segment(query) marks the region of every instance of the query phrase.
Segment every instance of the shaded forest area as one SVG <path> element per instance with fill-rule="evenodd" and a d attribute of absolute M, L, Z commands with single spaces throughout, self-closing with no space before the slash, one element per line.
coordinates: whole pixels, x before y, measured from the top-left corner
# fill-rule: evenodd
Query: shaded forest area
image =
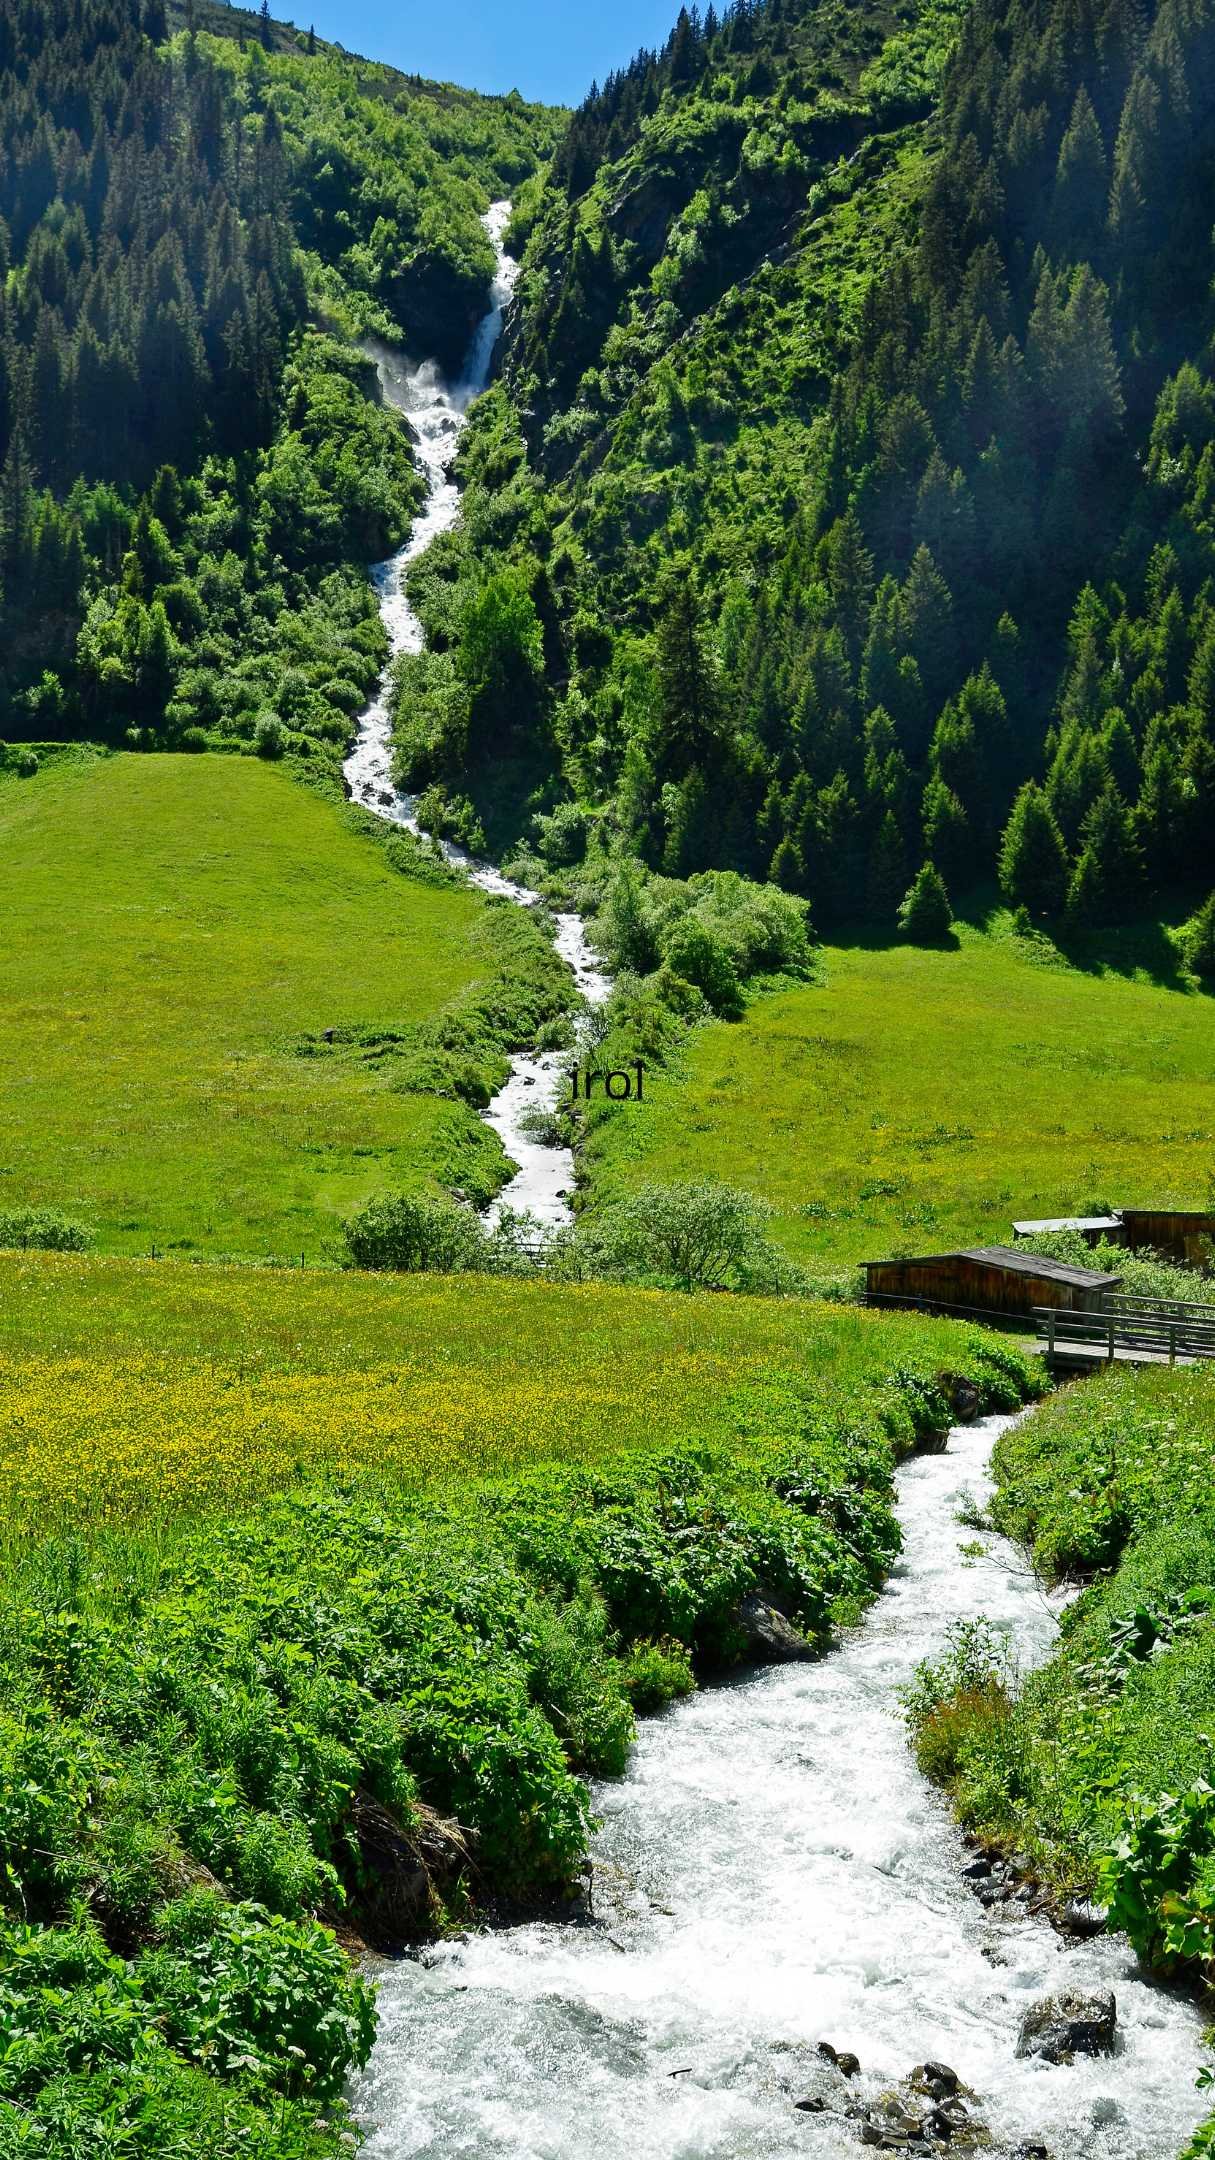
<path fill-rule="evenodd" d="M 170 39 L 161 0 L 58 0 L 6 10 L 0 28 L 0 573 L 3 579 L 0 729 L 17 742 L 77 732 L 143 747 L 244 741 L 269 755 L 341 744 L 383 659 L 383 634 L 362 566 L 398 543 L 420 495 L 406 430 L 376 402 L 374 371 L 352 340 L 364 331 L 459 352 L 481 306 L 493 259 L 478 218 L 490 195 L 528 173 L 550 141 L 555 118 L 521 103 L 442 91 L 328 50 L 303 33 L 217 39 L 190 28 Z"/>

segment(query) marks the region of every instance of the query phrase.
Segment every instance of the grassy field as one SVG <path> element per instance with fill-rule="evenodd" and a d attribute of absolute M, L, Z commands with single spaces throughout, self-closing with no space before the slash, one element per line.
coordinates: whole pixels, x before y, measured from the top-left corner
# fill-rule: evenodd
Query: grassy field
<path fill-rule="evenodd" d="M 846 1408 L 885 1376 L 906 1367 L 956 1370 L 980 1338 L 949 1323 L 797 1302 L 491 1279 L 312 1274 L 45 1254 L 0 1254 L 0 1524 L 37 1526 L 154 1521 L 235 1508 L 314 1474 L 374 1473 L 406 1485 L 497 1474 L 545 1460 L 592 1463 L 641 1447 L 721 1441 L 778 1428 L 787 1401 L 807 1390 Z"/>
<path fill-rule="evenodd" d="M 338 808 L 254 759 L 119 756 L 50 764 L 32 780 L 0 775 L 0 1208 L 55 1205 L 90 1222 L 105 1249 L 315 1254 L 340 1217 L 382 1186 L 491 1179 L 502 1158 L 496 1140 L 463 1103 L 400 1088 L 390 1039 L 499 992 L 519 939 L 535 934 L 471 892 L 403 877 Z"/>
<path fill-rule="evenodd" d="M 827 1267 L 966 1241 L 1008 1239 L 1011 1220 L 1156 1199 L 1202 1205 L 1215 1156 L 1215 1005 L 1196 991 L 1128 972 L 1090 972 L 1068 965 L 1040 943 L 962 930 L 959 950 L 832 948 L 824 954 L 825 983 L 760 998 L 739 1025 L 711 1024 L 693 1035 L 677 1072 L 646 1074 L 646 1107 L 624 1106 L 597 1122 L 586 1151 L 592 1191 L 600 1197 L 640 1179 L 687 1179 L 710 1173 L 764 1196 L 776 1211 L 775 1233 L 795 1258 Z"/>

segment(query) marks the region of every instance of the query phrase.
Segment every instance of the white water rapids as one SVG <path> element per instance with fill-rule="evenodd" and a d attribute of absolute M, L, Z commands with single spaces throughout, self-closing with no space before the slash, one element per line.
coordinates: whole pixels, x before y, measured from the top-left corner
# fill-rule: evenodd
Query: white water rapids
<path fill-rule="evenodd" d="M 875 2096 L 926 2058 L 946 2061 L 970 2087 L 1001 2156 L 1030 2141 L 1058 2160 L 1173 2160 L 1207 2108 L 1195 2085 L 1202 2017 L 1192 2005 L 1142 1981 L 1124 1938 L 1071 1943 L 1017 1905 L 984 1910 L 959 1875 L 967 1852 L 942 1800 L 919 1775 L 906 1743 L 897 1697 L 919 1660 L 939 1649 L 950 1621 L 983 1612 L 1008 1627 L 1025 1666 L 1050 1653 L 1056 1613 L 1007 1541 L 960 1528 L 954 1513 L 960 1490 L 985 1498 L 987 1457 L 999 1419 L 954 1432 L 947 1454 L 914 1459 L 898 1477 L 905 1553 L 863 1627 L 820 1663 L 771 1669 L 701 1693 L 642 1725 L 627 1776 L 596 1788 L 595 1919 L 589 1924 L 540 1923 L 475 1934 L 387 1968 L 380 1980 L 380 2037 L 353 2097 L 374 2160 L 853 2160 L 863 2147 L 845 2106 Z M 1057 2068 L 1013 2055 L 1020 2015 L 1032 2000 L 1065 1985 L 1114 1987 L 1118 2008 L 1118 2053 Z M 860 2075 L 824 2086 L 819 2039 L 859 2056 Z M 795 2099 L 828 2090 L 830 2113 L 798 2113 Z M 961 1543 L 979 1542 L 983 1554 L 967 1565 Z"/>
<path fill-rule="evenodd" d="M 449 470 L 469 403 L 485 388 L 504 313 L 517 275 L 517 265 L 502 246 L 511 204 L 494 203 L 484 220 L 498 259 L 489 310 L 475 334 L 459 383 L 448 385 L 433 361 L 416 366 L 376 342 L 372 347 L 385 400 L 407 416 L 428 490 L 426 503 L 401 550 L 372 569 L 390 645 L 390 660 L 374 699 L 360 719 L 356 744 L 343 769 L 352 799 L 382 817 L 417 833 L 416 799 L 398 791 L 393 783 L 390 702 L 391 662 L 401 653 L 422 651 L 425 635 L 408 595 L 408 568 L 459 516 L 460 496 Z M 552 1109 L 562 1091 L 569 1062 L 567 1053 L 521 1053 L 512 1059 L 509 1077 L 484 1114 L 498 1134 L 517 1172 L 496 1198 L 490 1218 L 503 1208 L 530 1215 L 548 1229 L 568 1221 L 573 1172 L 571 1152 L 531 1137 L 529 1112 Z M 574 972 L 577 989 L 589 1006 L 604 1002 L 610 987 L 575 913 L 557 913 L 555 946 Z M 483 891 L 530 908 L 540 896 L 446 841 L 441 852 Z"/>

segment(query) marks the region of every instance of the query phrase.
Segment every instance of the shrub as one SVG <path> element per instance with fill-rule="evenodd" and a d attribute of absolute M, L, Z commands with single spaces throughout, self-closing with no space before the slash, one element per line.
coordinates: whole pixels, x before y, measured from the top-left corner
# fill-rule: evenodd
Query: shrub
<path fill-rule="evenodd" d="M 1209 1974 L 1215 1967 L 1215 1790 L 1201 1778 L 1179 1794 L 1165 1793 L 1152 1802 L 1137 1796 L 1127 1805 L 1124 1831 L 1101 1861 L 1098 1887 L 1109 1904 L 1111 1923 L 1125 1931 L 1143 1962 L 1167 1973 L 1184 1964 L 1198 1964 Z"/>
<path fill-rule="evenodd" d="M 570 866 L 582 860 L 586 851 L 588 822 L 585 810 L 577 803 L 567 802 L 558 805 L 550 815 L 540 821 L 539 846 L 544 859 L 553 866 Z"/>
<path fill-rule="evenodd" d="M 18 752 L 15 759 L 15 770 L 18 776 L 24 778 L 34 777 L 39 772 L 39 759 L 37 754 L 33 749 L 27 748 Z"/>
<path fill-rule="evenodd" d="M 86 1251 L 93 1243 L 93 1234 L 86 1226 L 54 1209 L 44 1207 L 0 1211 L 0 1248 L 24 1248 L 55 1251 Z"/>
<path fill-rule="evenodd" d="M 252 1903 L 228 1905 L 210 1891 L 193 1892 L 165 1909 L 161 1919 L 164 1946 L 147 1953 L 134 1968 L 137 1981 L 161 2008 L 168 2031 L 180 2050 L 220 2076 L 238 2068 L 266 2077 L 293 2096 L 307 2090 L 324 2099 L 339 2095 L 347 2071 L 368 2061 L 374 2036 L 374 1994 L 329 1933 L 314 1923 L 285 1920 Z"/>
<path fill-rule="evenodd" d="M 286 732 L 280 719 L 273 712 L 265 711 L 258 715 L 254 725 L 253 744 L 255 752 L 259 757 L 269 760 L 277 760 L 283 756 L 287 742 Z"/>
<path fill-rule="evenodd" d="M 451 1273 L 488 1268 L 490 1261 L 489 1243 L 476 1216 L 455 1204 L 415 1194 L 389 1194 L 373 1199 L 343 1227 L 349 1265 L 372 1270 Z"/>
<path fill-rule="evenodd" d="M 640 1714 L 652 1714 L 695 1689 L 695 1681 L 687 1650 L 677 1641 L 666 1639 L 658 1642 L 636 1643 L 622 1664 L 623 1685 L 634 1708 Z"/>
<path fill-rule="evenodd" d="M 666 939 L 663 956 L 667 968 L 673 977 L 699 989 L 715 1013 L 722 1017 L 737 1018 L 742 1012 L 742 1001 L 739 983 L 733 960 L 721 939 L 695 917 L 686 917 L 676 923 Z"/>
<path fill-rule="evenodd" d="M 685 1184 L 648 1184 L 611 1210 L 609 1218 L 601 1227 L 607 1251 L 619 1265 L 673 1280 L 682 1288 L 724 1287 L 746 1275 L 760 1275 L 777 1263 L 764 1231 L 769 1211 L 763 1202 L 723 1183 L 707 1179 Z"/>

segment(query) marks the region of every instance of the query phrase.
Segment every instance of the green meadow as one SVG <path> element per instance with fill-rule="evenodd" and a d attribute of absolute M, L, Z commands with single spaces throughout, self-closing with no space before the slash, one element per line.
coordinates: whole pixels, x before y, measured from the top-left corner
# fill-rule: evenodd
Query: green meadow
<path fill-rule="evenodd" d="M 257 759 L 122 755 L 48 762 L 33 778 L 0 777 L 0 1209 L 57 1206 L 89 1223 L 103 1249 L 315 1256 L 342 1216 L 378 1189 L 429 1181 L 492 1189 L 503 1159 L 497 1142 L 442 1072 L 433 1091 L 412 1083 L 430 1032 L 466 1033 L 490 1073 L 502 1056 L 483 1008 L 521 1000 L 520 1035 L 561 990 L 541 937 L 519 915 L 452 884 L 403 875 L 387 849 L 342 808 Z"/>
<path fill-rule="evenodd" d="M 827 947 L 820 982 L 756 997 L 740 1023 L 711 1022 L 690 1035 L 674 1065 L 645 1075 L 646 1103 L 596 1113 L 585 1156 L 591 1192 L 603 1200 L 639 1181 L 715 1176 L 765 1197 L 775 1212 L 774 1231 L 784 1246 L 807 1266 L 843 1267 L 861 1259 L 1008 1238 L 1012 1218 L 1053 1215 L 1121 1202 L 1203 1203 L 1215 1158 L 1215 1005 L 1181 977 L 1132 965 L 1092 970 L 1068 962 L 1044 941 L 961 928 L 957 949 Z"/>

